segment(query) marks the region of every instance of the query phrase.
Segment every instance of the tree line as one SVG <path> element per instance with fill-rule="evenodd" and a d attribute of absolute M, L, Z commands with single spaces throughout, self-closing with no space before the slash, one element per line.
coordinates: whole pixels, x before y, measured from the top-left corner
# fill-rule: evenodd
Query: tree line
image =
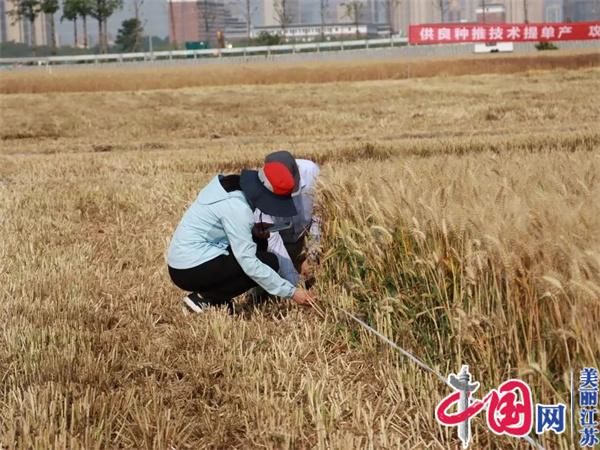
<path fill-rule="evenodd" d="M 107 19 L 115 12 L 123 8 L 123 0 L 62 0 L 62 16 L 60 20 L 73 21 L 74 27 L 75 47 L 79 45 L 77 30 L 77 20 L 81 18 L 83 26 L 83 47 L 88 49 L 87 19 L 91 18 L 97 21 L 98 27 L 98 39 L 100 51 L 105 54 L 108 49 Z M 37 44 L 36 28 L 34 23 L 37 17 L 43 14 L 49 19 L 51 38 L 51 48 L 56 51 L 55 16 L 61 5 L 59 0 L 10 0 L 13 6 L 10 13 L 14 20 L 26 20 L 29 24 L 29 44 L 35 48 Z"/>

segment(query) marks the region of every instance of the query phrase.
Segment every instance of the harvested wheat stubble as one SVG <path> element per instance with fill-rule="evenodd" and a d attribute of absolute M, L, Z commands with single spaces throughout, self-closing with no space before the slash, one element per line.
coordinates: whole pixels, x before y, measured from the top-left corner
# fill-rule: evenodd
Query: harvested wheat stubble
<path fill-rule="evenodd" d="M 600 114 L 593 93 L 600 92 L 598 68 L 528 73 L 317 85 L 234 86 L 159 92 L 4 95 L 0 136 L 0 324 L 0 443 L 9 448 L 454 448 L 460 445 L 453 430 L 441 429 L 432 418 L 435 405 L 448 391 L 434 378 L 395 354 L 338 313 L 334 306 L 353 312 L 445 374 L 467 362 L 486 391 L 512 375 L 529 381 L 539 403 L 567 402 L 568 368 L 598 364 L 600 349 L 596 328 L 600 320 L 600 151 L 596 119 Z M 171 234 L 187 204 L 215 173 L 257 164 L 269 149 L 289 148 L 324 165 L 321 208 L 324 219 L 323 257 L 316 284 L 326 318 L 279 303 L 254 308 L 241 301 L 235 318 L 217 310 L 200 318 L 182 315 L 178 291 L 168 282 L 163 255 Z M 528 448 L 523 442 L 491 435 L 481 420 L 473 421 L 474 448 Z M 549 449 L 569 449 L 569 436 L 544 435 L 543 444 Z"/>

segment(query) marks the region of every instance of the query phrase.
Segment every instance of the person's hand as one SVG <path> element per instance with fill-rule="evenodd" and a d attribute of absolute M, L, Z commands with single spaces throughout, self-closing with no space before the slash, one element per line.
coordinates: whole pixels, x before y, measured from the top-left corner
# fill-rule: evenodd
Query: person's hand
<path fill-rule="evenodd" d="M 300 274 L 304 280 L 309 280 L 312 276 L 312 268 L 307 258 L 302 262 L 300 270 Z"/>
<path fill-rule="evenodd" d="M 297 288 L 293 295 L 293 299 L 298 305 L 303 306 L 312 306 L 317 300 L 306 290 L 302 288 Z"/>
<path fill-rule="evenodd" d="M 255 238 L 260 239 L 267 239 L 270 237 L 270 233 L 268 230 L 268 228 L 270 224 L 262 222 L 258 223 L 255 223 L 252 229 L 252 234 Z"/>

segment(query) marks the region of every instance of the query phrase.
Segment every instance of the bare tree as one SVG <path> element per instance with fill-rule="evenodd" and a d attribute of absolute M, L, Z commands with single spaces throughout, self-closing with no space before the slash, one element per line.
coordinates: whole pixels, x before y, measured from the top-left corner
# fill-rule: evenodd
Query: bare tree
<path fill-rule="evenodd" d="M 326 22 L 327 13 L 329 8 L 329 0 L 320 0 L 319 6 L 320 18 L 321 21 L 320 26 L 321 40 L 323 41 L 325 39 L 324 26 Z"/>
<path fill-rule="evenodd" d="M 285 30 L 292 22 L 292 17 L 289 11 L 289 7 L 288 0 L 274 0 L 274 7 L 275 19 L 280 26 L 282 30 L 285 38 Z"/>
<path fill-rule="evenodd" d="M 530 22 L 528 20 L 528 0 L 523 0 L 523 6 L 524 18 L 524 22 L 526 23 Z"/>
<path fill-rule="evenodd" d="M 447 9 L 447 1 L 449 0 L 433 0 L 434 5 L 439 9 L 440 13 L 440 19 L 441 23 L 444 23 L 445 21 Z"/>
<path fill-rule="evenodd" d="M 385 0 L 385 10 L 386 8 L 387 21 L 390 27 L 390 34 L 396 34 L 397 31 L 395 26 L 396 24 L 395 16 L 399 6 L 402 0 Z"/>
<path fill-rule="evenodd" d="M 345 9 L 345 17 L 349 18 L 355 26 L 357 38 L 360 36 L 359 25 L 362 14 L 364 7 L 364 3 L 360 0 L 353 0 L 342 4 Z"/>

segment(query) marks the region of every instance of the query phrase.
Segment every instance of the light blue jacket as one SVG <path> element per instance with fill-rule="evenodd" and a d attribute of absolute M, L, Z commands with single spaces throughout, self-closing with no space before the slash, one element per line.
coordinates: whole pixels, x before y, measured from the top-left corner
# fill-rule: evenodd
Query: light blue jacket
<path fill-rule="evenodd" d="M 296 288 L 256 257 L 256 245 L 252 238 L 252 228 L 254 224 L 254 214 L 242 191 L 227 192 L 222 186 L 217 175 L 201 192 L 185 213 L 174 234 L 169 247 L 167 259 L 168 265 L 175 269 L 186 269 L 198 266 L 219 256 L 228 254 L 227 247 L 230 246 L 234 256 L 246 274 L 270 294 L 285 297 L 292 297 Z"/>

